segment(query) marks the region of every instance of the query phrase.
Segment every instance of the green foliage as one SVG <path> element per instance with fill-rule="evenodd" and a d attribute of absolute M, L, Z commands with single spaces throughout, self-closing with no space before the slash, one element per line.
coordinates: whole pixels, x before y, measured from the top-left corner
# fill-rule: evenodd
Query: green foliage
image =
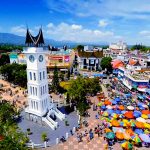
<path fill-rule="evenodd" d="M 2 54 L 0 58 L 0 66 L 10 63 L 9 55 L 7 54 Z"/>
<path fill-rule="evenodd" d="M 71 101 L 77 105 L 77 109 L 78 109 L 81 115 L 83 115 L 84 111 L 89 107 L 86 101 L 86 98 L 87 94 L 93 95 L 94 94 L 95 94 L 101 90 L 100 88 L 99 81 L 97 78 L 91 79 L 93 78 L 87 78 L 79 77 L 75 80 L 72 80 L 69 88 L 68 91 L 69 99 L 70 97 Z"/>
<path fill-rule="evenodd" d="M 111 57 L 103 57 L 101 61 L 101 66 L 103 70 L 107 69 L 107 71 L 112 72 L 112 67 L 111 63 L 112 59 Z"/>
<path fill-rule="evenodd" d="M 84 50 L 84 46 L 83 45 L 79 45 L 75 48 L 80 51 L 80 50 Z"/>
<path fill-rule="evenodd" d="M 44 131 L 41 136 L 42 141 L 46 141 L 47 139 L 47 135 Z"/>
<path fill-rule="evenodd" d="M 15 64 L 6 64 L 8 65 L 1 66 L 0 70 L 0 74 L 2 74 L 5 79 L 10 82 L 14 84 L 16 84 L 22 87 L 26 87 L 27 81 L 26 66 L 27 65 Z"/>
<path fill-rule="evenodd" d="M 0 50 L 2 50 L 6 52 L 10 52 L 10 51 L 15 50 L 18 49 L 16 50 L 21 50 L 22 51 L 23 50 L 23 46 L 14 45 L 6 44 L 0 44 Z"/>
<path fill-rule="evenodd" d="M 54 73 L 52 81 L 52 88 L 51 86 L 52 90 L 52 91 L 57 92 L 58 92 L 60 88 L 59 83 L 58 69 L 57 66 L 55 66 L 54 71 Z"/>
<path fill-rule="evenodd" d="M 15 119 L 18 115 L 18 113 L 15 108 L 15 107 L 11 105 L 7 102 L 2 102 L 4 103 L 0 103 L 0 134 L 1 138 L 0 143 L 0 149 L 3 150 L 8 150 L 6 149 L 15 150 L 17 149 L 22 150 L 26 150 L 27 148 L 25 146 L 26 141 L 28 140 L 27 137 L 25 137 L 23 133 L 19 130 L 15 121 Z"/>
<path fill-rule="evenodd" d="M 143 45 L 139 44 L 137 45 L 133 45 L 131 48 L 131 50 L 140 50 L 142 52 L 148 52 L 146 51 L 150 50 L 150 47 L 147 47 Z"/>

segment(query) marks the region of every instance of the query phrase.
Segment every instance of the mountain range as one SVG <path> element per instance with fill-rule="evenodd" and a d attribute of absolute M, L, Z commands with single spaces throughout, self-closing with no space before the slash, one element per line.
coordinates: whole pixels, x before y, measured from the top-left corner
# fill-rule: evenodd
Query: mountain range
<path fill-rule="evenodd" d="M 16 35 L 15 34 L 7 33 L 0 33 L 0 43 L 7 44 L 22 45 L 26 44 L 25 43 L 25 37 Z M 45 39 L 45 44 L 48 45 L 56 46 L 57 47 L 66 45 L 72 47 L 73 47 L 80 44 L 87 45 L 98 45 L 96 46 L 104 45 L 108 45 L 108 43 L 106 42 L 96 42 L 98 43 L 93 42 L 89 43 L 87 42 L 83 43 L 79 43 L 70 41 L 59 41 L 51 39 Z"/>

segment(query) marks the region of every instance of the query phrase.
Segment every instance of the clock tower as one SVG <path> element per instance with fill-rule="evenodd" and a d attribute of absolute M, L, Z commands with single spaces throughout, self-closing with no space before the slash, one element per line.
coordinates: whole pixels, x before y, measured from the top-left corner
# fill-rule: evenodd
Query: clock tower
<path fill-rule="evenodd" d="M 25 44 L 29 47 L 24 48 L 24 51 L 23 51 L 26 56 L 27 68 L 27 79 L 28 99 L 28 106 L 25 110 L 27 119 L 34 121 L 34 122 L 45 123 L 49 126 L 54 130 L 58 127 L 58 122 L 55 122 L 51 117 L 51 115 L 54 115 L 61 120 L 65 120 L 65 114 L 61 113 L 53 103 L 50 103 L 50 98 L 48 89 L 47 70 L 46 65 L 45 54 L 49 52 L 43 49 L 44 40 L 41 28 L 39 31 L 39 34 L 35 37 L 31 35 L 28 29 L 27 28 L 26 40 Z"/>
<path fill-rule="evenodd" d="M 26 54 L 27 62 L 27 78 L 28 84 L 27 82 L 28 96 L 28 108 L 27 106 L 26 111 L 29 115 L 30 114 L 42 117 L 43 116 L 47 113 L 50 105 L 50 99 L 48 89 L 47 71 L 46 67 L 45 54 L 46 53 L 43 49 L 43 47 L 39 47 L 44 43 L 42 32 L 41 28 L 37 37 L 33 37 L 27 29 L 26 42 L 26 44 L 31 47 L 24 48 L 24 53 Z"/>

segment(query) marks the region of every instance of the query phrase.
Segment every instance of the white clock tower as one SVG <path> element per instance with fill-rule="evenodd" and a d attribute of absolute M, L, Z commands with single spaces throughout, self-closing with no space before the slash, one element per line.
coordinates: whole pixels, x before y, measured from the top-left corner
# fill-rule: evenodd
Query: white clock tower
<path fill-rule="evenodd" d="M 58 118 L 61 120 L 65 120 L 65 114 L 63 114 L 58 110 L 54 104 L 50 103 L 50 98 L 48 89 L 47 70 L 46 66 L 45 53 L 48 53 L 43 48 L 44 41 L 42 31 L 40 28 L 39 33 L 36 37 L 33 37 L 30 33 L 28 29 L 27 32 L 26 37 L 26 41 L 25 43 L 29 46 L 25 48 L 24 49 L 24 54 L 26 55 L 27 69 L 27 78 L 28 84 L 27 82 L 28 96 L 28 106 L 25 110 L 26 114 L 26 117 L 30 120 L 41 123 L 45 122 L 48 125 L 53 129 L 55 129 L 58 127 L 58 123 L 53 120 L 50 116 L 53 114 Z"/>
<path fill-rule="evenodd" d="M 29 112 L 38 116 L 43 116 L 47 113 L 49 106 L 50 102 L 49 98 L 48 89 L 47 72 L 45 58 L 44 52 L 43 48 L 39 47 L 28 47 L 26 51 L 23 52 L 26 54 L 27 62 L 27 77 L 28 81 L 27 85 L 28 91 L 28 106 L 29 104 L 28 110 Z"/>

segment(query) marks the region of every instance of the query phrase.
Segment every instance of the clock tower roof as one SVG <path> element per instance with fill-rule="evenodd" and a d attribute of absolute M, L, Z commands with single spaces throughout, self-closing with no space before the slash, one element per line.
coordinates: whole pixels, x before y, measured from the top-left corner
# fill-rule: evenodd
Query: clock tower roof
<path fill-rule="evenodd" d="M 44 45 L 44 41 L 42 29 L 40 27 L 39 32 L 37 36 L 33 36 L 30 32 L 28 28 L 27 27 L 26 38 L 25 44 L 29 46 L 27 47 L 31 46 L 34 47 L 32 46 L 37 47 L 39 47 Z"/>

